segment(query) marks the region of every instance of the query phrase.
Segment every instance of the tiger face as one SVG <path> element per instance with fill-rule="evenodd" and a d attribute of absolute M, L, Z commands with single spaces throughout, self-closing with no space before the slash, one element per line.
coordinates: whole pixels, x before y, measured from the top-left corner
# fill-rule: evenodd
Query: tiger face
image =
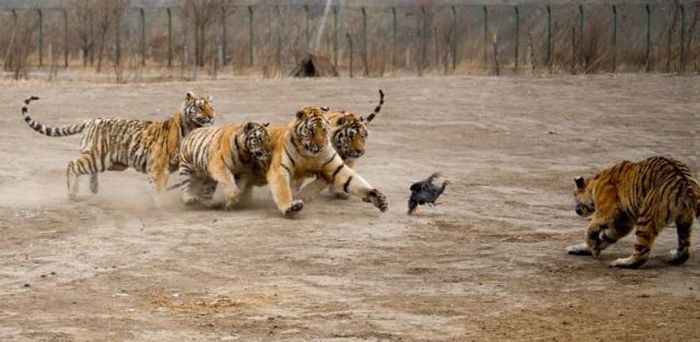
<path fill-rule="evenodd" d="M 311 154 L 319 154 L 327 144 L 329 139 L 328 135 L 329 127 L 329 122 L 325 116 L 327 108 L 307 106 L 300 109 L 296 114 L 296 120 L 294 128 L 294 135 L 301 143 L 304 149 Z"/>
<path fill-rule="evenodd" d="M 580 216 L 584 217 L 588 217 L 592 215 L 595 211 L 595 206 L 593 194 L 593 184 L 592 179 L 587 180 L 580 176 L 574 178 L 575 188 L 573 192 L 574 197 L 575 201 L 575 212 Z"/>
<path fill-rule="evenodd" d="M 272 144 L 271 138 L 267 130 L 269 123 L 265 123 L 263 124 L 255 122 L 248 122 L 245 126 L 244 130 L 245 138 L 245 146 L 248 151 L 252 155 L 258 160 L 264 162 L 269 162 L 271 156 Z"/>
<path fill-rule="evenodd" d="M 211 96 L 201 97 L 197 97 L 193 92 L 187 92 L 183 106 L 183 111 L 184 117 L 188 122 L 200 127 L 213 124 L 215 115 L 215 113 Z"/>
<path fill-rule="evenodd" d="M 342 159 L 356 159 L 362 156 L 365 152 L 365 141 L 369 133 L 365 124 L 365 118 L 351 113 L 341 113 L 341 116 L 332 121 L 333 129 L 334 133 L 332 139 L 333 146 L 340 155 Z"/>

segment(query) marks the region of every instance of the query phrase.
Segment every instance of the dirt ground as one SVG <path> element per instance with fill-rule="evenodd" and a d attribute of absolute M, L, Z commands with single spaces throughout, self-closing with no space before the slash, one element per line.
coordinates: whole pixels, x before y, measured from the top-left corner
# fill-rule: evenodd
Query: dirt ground
<path fill-rule="evenodd" d="M 652 340 L 687 341 L 700 338 L 700 255 L 693 256 L 683 267 L 670 266 L 664 261 L 676 242 L 675 227 L 663 231 L 645 268 L 640 270 L 610 269 L 606 264 L 633 251 L 631 236 L 605 251 L 599 260 L 566 255 L 564 247 L 582 241 L 585 222 L 572 212 L 572 177 L 590 174 L 622 159 L 636 160 L 655 154 L 674 155 L 700 173 L 700 78 L 663 75 L 604 75 L 587 77 L 561 76 L 546 78 L 443 77 L 378 79 L 266 80 L 250 78 L 192 83 L 112 84 L 19 82 L 3 81 L 0 97 L 0 158 L 0 341 L 158 340 L 163 341 L 206 340 L 556 340 Z M 296 219 L 284 219 L 274 206 L 266 188 L 256 189 L 252 207 L 229 212 L 185 208 L 173 190 L 162 209 L 152 205 L 147 176 L 131 171 L 102 174 L 100 194 L 90 195 L 84 178 L 78 202 L 68 200 L 65 189 L 65 165 L 78 153 L 79 137 L 51 138 L 32 132 L 20 118 L 21 101 L 32 93 L 43 98 L 30 107 L 35 118 L 48 125 L 68 124 L 83 118 L 117 116 L 163 119 L 178 108 L 186 90 L 213 95 L 219 123 L 256 119 L 281 123 L 289 120 L 300 104 L 318 104 L 368 113 L 375 104 L 380 86 L 386 93 L 386 106 L 371 126 L 367 152 L 356 168 L 370 183 L 386 192 L 391 208 L 384 214 L 356 198 L 347 201 L 331 200 L 325 194 L 308 204 Z M 439 170 L 452 182 L 439 207 L 423 208 L 416 217 L 405 215 L 409 184 Z M 695 251 L 700 243 L 697 233 L 692 240 Z"/>

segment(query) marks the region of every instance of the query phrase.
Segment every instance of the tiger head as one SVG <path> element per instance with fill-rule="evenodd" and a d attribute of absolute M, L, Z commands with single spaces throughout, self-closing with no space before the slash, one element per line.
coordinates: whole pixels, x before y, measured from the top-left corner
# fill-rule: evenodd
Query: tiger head
<path fill-rule="evenodd" d="M 365 141 L 369 133 L 364 117 L 348 112 L 341 112 L 339 117 L 331 119 L 331 126 L 333 127 L 332 142 L 335 149 L 340 155 L 342 159 L 355 159 L 361 157 L 365 152 Z"/>
<path fill-rule="evenodd" d="M 294 138 L 302 144 L 305 151 L 311 154 L 318 154 L 327 146 L 329 139 L 328 133 L 329 129 L 329 124 L 328 120 L 325 116 L 328 110 L 326 107 L 318 107 L 309 106 L 301 108 L 297 112 L 294 127 Z"/>
<path fill-rule="evenodd" d="M 182 112 L 186 122 L 197 127 L 206 126 L 212 124 L 214 121 L 215 113 L 211 96 L 201 97 L 197 97 L 193 92 L 187 92 L 183 106 Z"/>
<path fill-rule="evenodd" d="M 584 217 L 588 217 L 592 215 L 595 211 L 595 206 L 593 194 L 593 184 L 594 179 L 584 179 L 584 177 L 579 176 L 574 178 L 575 188 L 573 192 L 574 197 L 575 201 L 575 212 L 580 216 Z"/>
<path fill-rule="evenodd" d="M 244 144 L 247 151 L 259 161 L 268 162 L 271 155 L 272 145 L 272 141 L 267 129 L 270 123 L 247 122 L 244 128 L 245 140 Z"/>

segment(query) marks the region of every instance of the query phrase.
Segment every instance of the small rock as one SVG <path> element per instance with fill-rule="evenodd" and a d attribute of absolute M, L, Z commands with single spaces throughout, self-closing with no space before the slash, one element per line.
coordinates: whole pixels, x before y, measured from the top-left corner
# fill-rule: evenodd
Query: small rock
<path fill-rule="evenodd" d="M 28 283 L 26 283 L 22 286 L 26 288 L 28 288 L 32 286 Z"/>
<path fill-rule="evenodd" d="M 41 276 L 41 278 L 45 278 L 48 276 L 45 274 L 41 274 L 40 278 Z"/>
<path fill-rule="evenodd" d="M 57 272 L 52 271 L 51 270 L 50 275 L 54 275 L 55 277 L 56 273 Z"/>

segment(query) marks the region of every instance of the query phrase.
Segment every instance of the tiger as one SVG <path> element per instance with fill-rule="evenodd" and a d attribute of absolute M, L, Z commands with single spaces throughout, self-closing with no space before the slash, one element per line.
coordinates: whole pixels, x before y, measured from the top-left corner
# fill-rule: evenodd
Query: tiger
<path fill-rule="evenodd" d="M 700 215 L 700 184 L 687 165 L 671 158 L 656 156 L 637 162 L 623 161 L 590 178 L 578 177 L 574 178 L 575 213 L 583 217 L 590 217 L 585 243 L 567 247 L 568 254 L 597 256 L 605 249 L 634 230 L 636 235 L 635 250 L 631 256 L 613 261 L 610 265 L 614 267 L 639 268 L 648 261 L 653 243 L 660 231 L 673 221 L 677 226 L 678 247 L 671 254 L 670 264 L 681 265 L 690 258 L 690 238 L 694 219 Z"/>
<path fill-rule="evenodd" d="M 253 186 L 265 184 L 264 175 L 269 165 L 272 145 L 267 129 L 269 123 L 248 122 L 244 124 L 229 124 L 221 128 L 211 127 L 197 129 L 192 132 L 183 140 L 180 150 L 179 172 L 181 179 L 182 200 L 186 204 L 200 203 L 206 207 L 213 207 L 219 205 L 212 198 L 218 183 L 224 187 L 225 195 L 224 209 L 233 209 L 241 200 L 248 201 Z"/>
<path fill-rule="evenodd" d="M 294 199 L 291 186 L 292 182 L 301 180 L 314 176 L 324 180 L 328 184 L 332 184 L 346 193 L 361 197 L 363 201 L 370 202 L 383 213 L 389 208 L 385 195 L 379 190 L 373 187 L 350 167 L 345 164 L 339 154 L 331 145 L 329 133 L 330 129 L 328 119 L 326 118 L 327 108 L 307 106 L 300 109 L 296 112 L 296 117 L 283 126 L 270 126 L 269 131 L 273 143 L 271 161 L 266 177 L 274 201 L 281 212 L 286 216 L 292 216 L 303 208 L 304 201 L 300 199 Z"/>
<path fill-rule="evenodd" d="M 357 160 L 365 154 L 365 143 L 369 133 L 367 126 L 379 113 L 384 103 L 384 92 L 379 88 L 380 102 L 367 117 L 350 112 L 342 111 L 335 111 L 327 114 L 331 131 L 330 135 L 332 144 L 337 153 L 347 166 L 353 168 Z M 325 189 L 328 185 L 324 179 L 317 178 L 304 186 L 298 193 L 297 197 L 306 201 L 311 199 L 315 195 Z M 344 199 L 348 198 L 346 193 L 339 190 L 331 184 L 329 190 L 332 196 L 338 199 Z"/>
<path fill-rule="evenodd" d="M 98 193 L 98 173 L 108 170 L 113 171 L 122 171 L 130 167 L 140 172 L 148 174 L 152 187 L 154 203 L 160 205 L 159 194 L 163 191 L 169 177 L 169 173 L 176 171 L 179 163 L 178 151 L 181 140 L 193 129 L 209 125 L 214 122 L 215 112 L 211 97 L 198 97 L 191 92 L 187 92 L 181 111 L 164 121 L 151 121 L 118 117 L 88 119 L 76 124 L 59 127 L 51 127 L 45 126 L 30 117 L 28 107 L 31 101 L 40 99 L 35 95 L 26 99 L 21 111 L 24 120 L 35 131 L 51 137 L 63 137 L 82 133 L 81 150 L 78 157 L 67 164 L 66 174 L 67 192 L 70 199 L 75 200 L 78 192 L 78 177 L 82 175 L 90 175 L 90 189 L 92 193 Z"/>

